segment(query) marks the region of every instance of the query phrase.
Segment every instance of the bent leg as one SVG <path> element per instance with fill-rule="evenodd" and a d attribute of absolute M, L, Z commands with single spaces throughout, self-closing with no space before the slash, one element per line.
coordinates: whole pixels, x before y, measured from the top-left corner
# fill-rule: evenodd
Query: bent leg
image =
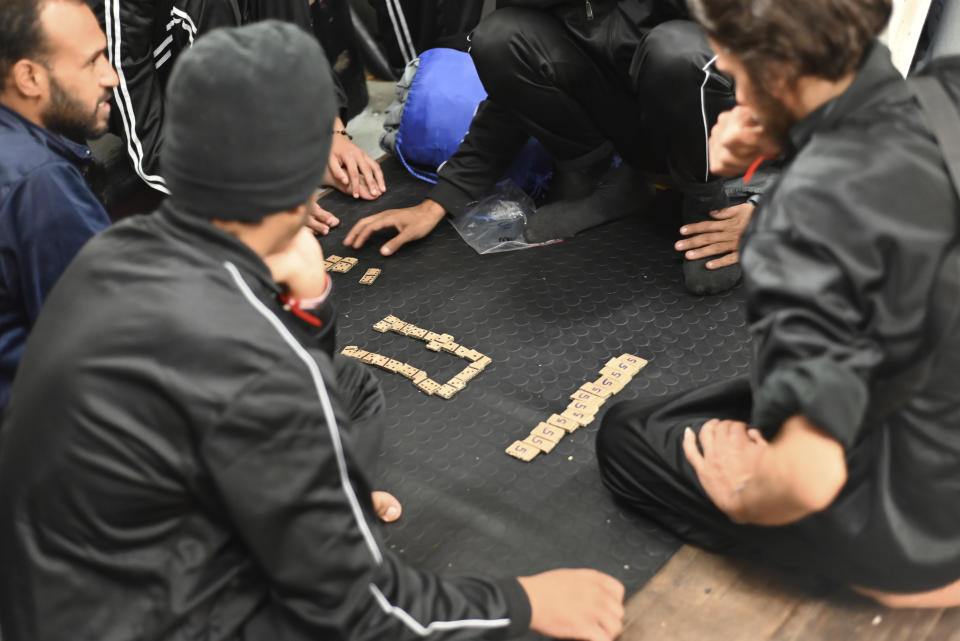
<path fill-rule="evenodd" d="M 707 420 L 714 418 L 749 420 L 751 405 L 749 380 L 743 377 L 665 399 L 623 402 L 612 407 L 605 416 L 597 438 L 597 455 L 603 482 L 620 503 L 658 522 L 681 538 L 710 550 L 753 556 L 753 547 L 745 544 L 744 530 L 757 529 L 734 523 L 712 503 L 703 491 L 693 469 L 687 461 L 682 448 L 683 431 L 688 427 L 698 431 Z"/>
<path fill-rule="evenodd" d="M 355 360 L 335 354 L 333 361 L 336 374 L 335 386 L 332 382 L 326 382 L 330 390 L 335 413 L 344 440 L 349 442 L 349 449 L 369 479 L 373 479 L 385 427 L 384 420 L 385 399 L 375 376 L 370 370 Z"/>
<path fill-rule="evenodd" d="M 704 183 L 710 180 L 707 142 L 710 132 L 722 112 L 733 108 L 736 103 L 732 81 L 712 69 L 714 53 L 698 25 L 694 22 L 678 20 L 664 23 L 651 30 L 638 50 L 631 68 L 637 94 L 643 105 L 642 122 L 647 160 L 653 171 L 669 171 L 680 184 Z"/>
<path fill-rule="evenodd" d="M 637 138 L 628 132 L 638 127 L 636 102 L 614 77 L 613 72 L 590 56 L 558 19 L 544 11 L 516 8 L 499 9 L 483 20 L 472 36 L 471 54 L 490 100 L 499 104 L 514 114 L 524 130 L 541 142 L 563 168 L 573 170 L 591 167 L 614 153 L 612 140 Z"/>

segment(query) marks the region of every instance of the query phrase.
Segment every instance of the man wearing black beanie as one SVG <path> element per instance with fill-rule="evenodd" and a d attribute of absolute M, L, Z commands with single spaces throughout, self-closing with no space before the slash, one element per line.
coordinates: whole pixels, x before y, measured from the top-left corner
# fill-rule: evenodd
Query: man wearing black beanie
<path fill-rule="evenodd" d="M 531 629 L 552 637 L 609 641 L 621 630 L 623 587 L 615 579 L 591 570 L 559 570 L 522 578 L 442 577 L 406 566 L 379 542 L 372 488 L 384 399 L 370 371 L 333 354 L 333 313 L 319 245 L 304 226 L 329 150 L 335 105 L 331 76 L 316 40 L 291 25 L 266 21 L 253 26 L 212 32 L 181 57 L 170 80 L 168 136 L 162 159 L 172 197 L 154 214 L 128 219 L 98 236 L 78 255 L 50 296 L 27 346 L 0 435 L 0 621 L 5 639 L 165 639 L 268 640 L 509 638 Z M 385 508 L 400 508 L 386 495 Z"/>

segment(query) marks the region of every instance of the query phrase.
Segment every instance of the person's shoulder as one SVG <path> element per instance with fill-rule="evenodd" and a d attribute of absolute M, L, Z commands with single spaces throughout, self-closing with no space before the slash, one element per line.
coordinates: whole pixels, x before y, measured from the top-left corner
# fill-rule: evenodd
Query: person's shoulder
<path fill-rule="evenodd" d="M 942 153 L 922 119 L 918 107 L 910 100 L 888 103 L 872 111 L 876 118 L 860 118 L 844 126 L 816 134 L 790 165 L 777 188 L 773 204 L 793 225 L 828 225 L 876 226 L 883 219 L 901 220 L 908 215 L 913 223 L 941 225 L 952 222 L 956 198 L 942 160 Z"/>
<path fill-rule="evenodd" d="M 82 178 L 78 169 L 69 161 L 27 131 L 5 128 L 0 130 L 0 193 L 8 191 L 22 181 L 31 177 L 38 178 L 54 173 L 70 172 Z"/>

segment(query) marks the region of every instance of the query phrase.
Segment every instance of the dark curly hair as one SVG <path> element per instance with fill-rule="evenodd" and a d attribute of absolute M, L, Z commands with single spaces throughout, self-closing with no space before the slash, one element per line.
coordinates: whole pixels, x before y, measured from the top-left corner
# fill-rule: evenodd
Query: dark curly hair
<path fill-rule="evenodd" d="M 857 69 L 870 45 L 889 21 L 893 0 L 688 0 L 690 11 L 700 23 L 709 37 L 741 60 L 753 81 L 763 87 L 769 87 L 772 69 L 789 81 L 804 76 L 817 76 L 835 81 Z"/>

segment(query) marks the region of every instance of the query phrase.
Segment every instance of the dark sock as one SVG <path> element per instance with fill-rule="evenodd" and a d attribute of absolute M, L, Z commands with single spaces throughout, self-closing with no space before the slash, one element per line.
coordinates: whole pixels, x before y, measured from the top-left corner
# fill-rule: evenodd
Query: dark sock
<path fill-rule="evenodd" d="M 599 181 L 610 169 L 614 159 L 612 148 L 603 147 L 588 155 L 592 158 L 582 158 L 567 164 L 559 163 L 550 181 L 550 185 L 542 204 L 570 200 L 574 200 L 585 197 L 594 191 Z"/>
<path fill-rule="evenodd" d="M 558 201 L 540 207 L 528 218 L 524 236 L 528 242 L 544 242 L 549 240 L 572 237 L 584 230 L 625 216 L 647 206 L 653 196 L 653 188 L 645 179 L 624 163 L 619 167 L 610 169 L 600 177 L 592 193 L 578 199 Z"/>

